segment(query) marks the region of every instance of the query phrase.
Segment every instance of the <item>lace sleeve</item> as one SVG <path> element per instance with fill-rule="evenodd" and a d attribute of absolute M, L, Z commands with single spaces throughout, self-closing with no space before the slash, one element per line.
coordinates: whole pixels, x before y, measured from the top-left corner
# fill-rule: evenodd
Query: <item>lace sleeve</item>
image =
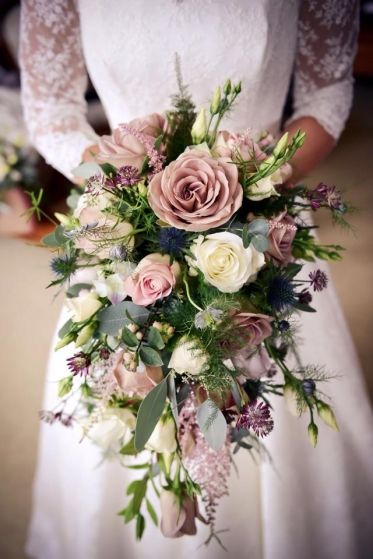
<path fill-rule="evenodd" d="M 86 116 L 87 107 L 84 95 L 87 83 L 87 79 L 80 40 L 79 18 L 74 0 L 22 0 L 20 57 L 22 86 L 22 100 L 26 125 L 32 142 L 48 163 L 70 178 L 72 169 L 80 163 L 84 149 L 95 142 L 97 137 L 88 123 Z"/>
<path fill-rule="evenodd" d="M 294 87 L 294 111 L 291 121 L 303 116 L 310 116 L 315 118 L 332 137 L 338 139 L 343 129 L 351 108 L 353 93 L 353 80 L 352 76 L 353 62 L 356 51 L 359 26 L 359 0 L 303 0 L 300 15 L 298 33 L 298 44 L 295 64 Z"/>

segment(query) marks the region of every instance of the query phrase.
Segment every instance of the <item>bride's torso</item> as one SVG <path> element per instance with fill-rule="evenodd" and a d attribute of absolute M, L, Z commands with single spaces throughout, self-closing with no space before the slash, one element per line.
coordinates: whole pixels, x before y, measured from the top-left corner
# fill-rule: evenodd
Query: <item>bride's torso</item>
<path fill-rule="evenodd" d="M 130 1 L 106 0 L 78 0 L 83 48 L 89 74 L 102 101 L 111 125 L 154 111 L 160 112 L 170 107 L 170 97 L 177 89 L 174 65 L 175 53 L 179 54 L 183 76 L 197 105 L 207 102 L 214 88 L 229 78 L 243 81 L 243 90 L 235 110 L 231 115 L 230 128 L 241 129 L 249 126 L 256 130 L 267 128 L 275 131 L 280 120 L 293 66 L 297 31 L 299 0 L 171 0 L 142 0 Z"/>

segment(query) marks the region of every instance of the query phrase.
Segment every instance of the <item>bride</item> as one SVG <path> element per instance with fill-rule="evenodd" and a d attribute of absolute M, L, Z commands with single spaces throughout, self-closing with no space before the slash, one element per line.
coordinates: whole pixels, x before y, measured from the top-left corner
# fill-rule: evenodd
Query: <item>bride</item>
<path fill-rule="evenodd" d="M 242 93 L 228 128 L 280 131 L 283 108 L 291 77 L 294 71 L 294 113 L 284 127 L 291 133 L 300 128 L 307 132 L 307 142 L 293 160 L 293 182 L 306 175 L 333 148 L 345 124 L 352 101 L 352 68 L 358 30 L 358 2 L 353 0 L 214 0 L 139 0 L 135 2 L 114 0 L 23 0 L 21 54 L 25 119 L 33 142 L 48 162 L 71 179 L 71 171 L 94 147 L 98 138 L 87 122 L 84 95 L 86 84 L 85 66 L 103 104 L 111 127 L 145 114 L 165 110 L 176 87 L 173 61 L 175 51 L 180 55 L 183 74 L 197 105 L 206 102 L 211 91 L 228 77 L 243 81 Z M 156 556 L 204 559 L 227 557 L 259 559 L 357 559 L 368 557 L 371 542 L 369 509 L 373 488 L 373 441 L 370 410 L 353 345 L 332 286 L 317 299 L 318 312 L 303 318 L 301 360 L 321 362 L 340 376 L 330 385 L 329 394 L 333 399 L 341 433 L 322 428 L 318 448 L 311 449 L 303 422 L 288 415 L 282 400 L 274 401 L 277 426 L 266 444 L 274 463 L 255 464 L 247 454 L 239 453 L 230 481 L 230 496 L 222 499 L 217 518 L 218 527 L 231 529 L 222 536 L 228 555 L 214 543 L 209 548 L 200 545 L 207 537 L 202 524 L 197 537 L 165 540 L 156 528 L 148 527 L 140 544 L 134 539 L 132 526 L 125 525 L 115 513 L 125 506 L 125 489 L 130 474 L 116 462 L 101 462 L 100 451 L 87 441 L 79 445 L 74 429 L 42 425 L 32 518 L 27 545 L 28 555 L 40 559 L 143 559 Z M 50 410 L 56 397 L 54 378 L 62 377 L 70 348 L 51 353 L 44 406 Z"/>

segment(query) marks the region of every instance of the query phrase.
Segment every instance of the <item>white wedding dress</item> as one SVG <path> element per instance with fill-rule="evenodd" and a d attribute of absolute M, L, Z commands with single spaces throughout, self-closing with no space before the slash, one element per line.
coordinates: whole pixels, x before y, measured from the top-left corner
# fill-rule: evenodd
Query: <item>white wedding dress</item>
<path fill-rule="evenodd" d="M 183 75 L 197 104 L 206 103 L 214 88 L 228 77 L 243 82 L 242 93 L 227 125 L 232 129 L 252 128 L 278 130 L 293 68 L 295 72 L 293 117 L 314 116 L 333 137 L 338 138 L 349 112 L 352 96 L 352 67 L 358 27 L 357 2 L 346 0 L 214 0 L 106 0 L 23 0 L 21 55 L 25 117 L 33 142 L 48 161 L 67 176 L 80 161 L 83 150 L 97 139 L 87 122 L 84 92 L 86 83 L 85 66 L 105 108 L 111 126 L 148 113 L 168 109 L 171 94 L 175 92 L 174 53 L 179 52 Z M 303 316 L 301 356 L 304 362 L 324 363 L 331 372 L 341 375 L 326 387 L 332 397 L 341 430 L 338 434 L 321 425 L 318 448 L 312 449 L 306 434 L 306 421 L 289 415 L 281 398 L 274 401 L 276 426 L 266 443 L 275 464 L 255 464 L 244 450 L 235 457 L 238 473 L 232 471 L 229 486 L 231 496 L 221 499 L 216 526 L 231 529 L 222 535 L 228 554 L 214 543 L 209 547 L 199 546 L 209 534 L 202 524 L 197 537 L 168 540 L 149 522 L 142 542 L 135 542 L 133 525 L 125 525 L 115 513 L 126 505 L 125 487 L 132 475 L 116 462 L 101 462 L 100 452 L 88 440 L 80 444 L 74 429 L 42 425 L 32 518 L 27 546 L 28 556 L 40 559 L 114 559 L 177 558 L 216 559 L 231 557 L 240 559 L 361 559 L 370 556 L 370 526 L 373 486 L 373 450 L 372 417 L 356 354 L 332 285 L 314 299 L 319 313 Z M 44 407 L 50 410 L 56 398 L 55 379 L 64 375 L 65 359 L 74 350 L 68 347 L 51 354 Z"/>

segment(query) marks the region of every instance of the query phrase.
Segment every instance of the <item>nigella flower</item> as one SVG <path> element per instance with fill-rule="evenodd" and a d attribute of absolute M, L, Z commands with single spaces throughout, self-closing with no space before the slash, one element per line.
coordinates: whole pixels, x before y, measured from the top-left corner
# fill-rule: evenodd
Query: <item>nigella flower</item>
<path fill-rule="evenodd" d="M 65 254 L 66 255 L 58 256 L 53 258 L 50 264 L 51 269 L 57 276 L 61 276 L 65 279 L 75 272 L 76 268 L 76 263 L 75 258 L 69 255 Z"/>
<path fill-rule="evenodd" d="M 304 379 L 302 382 L 302 387 L 305 395 L 308 396 L 312 396 L 316 388 L 316 385 L 314 380 L 312 379 Z"/>
<path fill-rule="evenodd" d="M 158 237 L 158 243 L 161 251 L 170 254 L 177 255 L 185 248 L 187 240 L 186 234 L 183 230 L 172 227 L 165 228 L 161 228 Z"/>
<path fill-rule="evenodd" d="M 110 259 L 120 261 L 124 261 L 128 258 L 129 254 L 128 248 L 122 245 L 114 245 L 110 250 Z"/>
<path fill-rule="evenodd" d="M 87 375 L 88 371 L 91 361 L 89 356 L 83 352 L 79 352 L 66 360 L 67 361 L 67 365 L 70 371 L 75 375 L 79 374 L 83 375 Z"/>
<path fill-rule="evenodd" d="M 267 435 L 272 431 L 274 424 L 268 405 L 263 402 L 258 402 L 255 400 L 244 406 L 236 426 L 239 429 L 252 429 L 257 436 L 263 437 Z"/>
<path fill-rule="evenodd" d="M 328 283 L 328 278 L 326 274 L 326 273 L 319 269 L 315 270 L 317 271 L 310 272 L 309 276 L 311 285 L 313 287 L 314 291 L 321 291 L 327 287 Z"/>
<path fill-rule="evenodd" d="M 220 322 L 223 314 L 223 310 L 211 307 L 207 307 L 207 308 L 197 313 L 194 321 L 195 327 L 199 329 L 203 329 L 210 326 L 214 326 Z"/>
<path fill-rule="evenodd" d="M 281 311 L 287 308 L 287 307 L 295 305 L 297 301 L 295 295 L 293 286 L 290 280 L 286 277 L 281 275 L 276 275 L 272 280 L 270 284 L 267 297 L 268 303 L 272 306 L 274 310 Z"/>
<path fill-rule="evenodd" d="M 307 193 L 307 197 L 310 201 L 311 207 L 314 211 L 325 205 L 333 210 L 343 211 L 344 207 L 342 201 L 340 192 L 336 188 L 335 186 L 329 186 L 321 182 L 315 189 Z"/>

